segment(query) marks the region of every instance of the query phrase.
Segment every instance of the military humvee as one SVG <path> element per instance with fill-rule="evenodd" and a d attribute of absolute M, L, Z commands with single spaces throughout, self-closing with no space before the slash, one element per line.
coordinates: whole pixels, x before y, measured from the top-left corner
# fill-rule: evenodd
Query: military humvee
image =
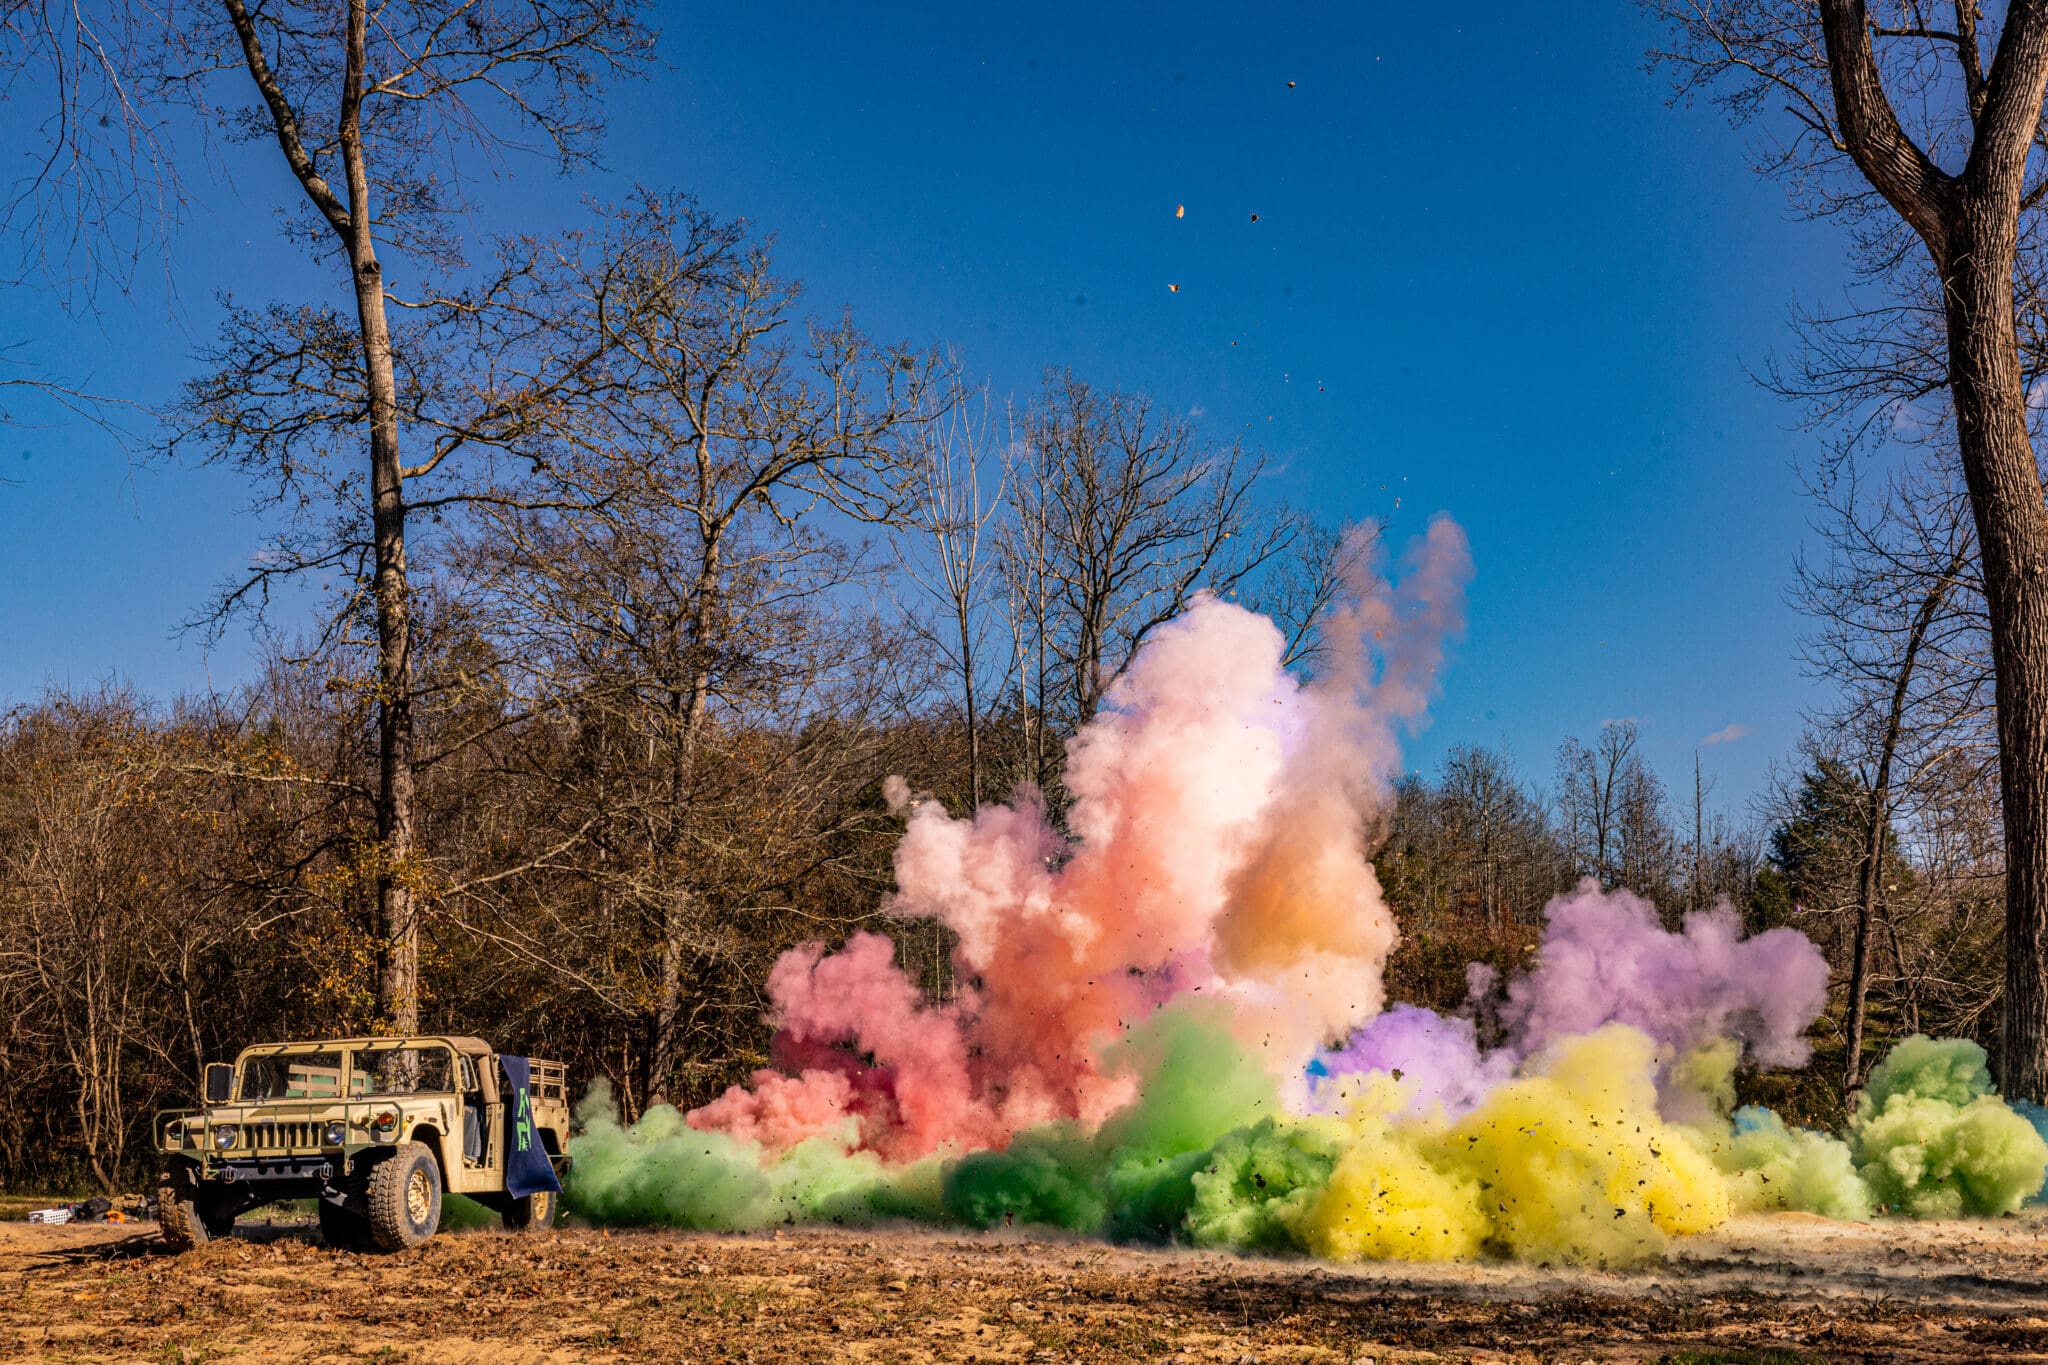
<path fill-rule="evenodd" d="M 320 1227 L 330 1245 L 395 1249 L 418 1246 L 438 1230 L 443 1192 L 461 1193 L 499 1212 L 507 1228 L 539 1230 L 553 1226 L 570 1123 L 562 1064 L 495 1054 L 480 1038 L 425 1036 L 328 1040 L 262 1045 L 243 1050 L 236 1062 L 205 1067 L 205 1108 L 157 1114 L 155 1132 L 167 1166 L 157 1194 L 163 1241 L 178 1251 L 230 1233 L 236 1217 L 274 1201 L 317 1198 Z"/>

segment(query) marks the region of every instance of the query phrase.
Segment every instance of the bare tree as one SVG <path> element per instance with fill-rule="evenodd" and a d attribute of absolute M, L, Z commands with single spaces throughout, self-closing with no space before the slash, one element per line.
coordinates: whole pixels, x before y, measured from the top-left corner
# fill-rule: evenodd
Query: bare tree
<path fill-rule="evenodd" d="M 903 520 L 907 535 L 897 538 L 898 564 L 906 575 L 937 607 L 939 620 L 919 623 L 920 633 L 935 647 L 958 685 L 967 740 L 970 806 L 978 809 L 984 792 L 983 703 L 986 699 L 987 637 L 990 627 L 988 564 L 992 524 L 1002 509 L 1011 433 L 1008 421 L 998 422 L 985 393 L 948 396 L 943 416 L 918 428 Z"/>
<path fill-rule="evenodd" d="M 251 583 L 266 584 L 281 573 L 346 573 L 360 549 L 368 555 L 361 598 L 375 636 L 378 769 L 375 794 L 377 911 L 384 1011 L 395 1030 L 413 1031 L 419 1014 L 420 857 L 416 808 L 414 632 L 408 540 L 412 517 L 436 505 L 410 490 L 468 447 L 466 439 L 430 440 L 409 465 L 402 450 L 410 412 L 401 375 L 413 361 L 392 321 L 393 308 L 420 303 L 395 295 L 386 277 L 385 248 L 423 269 L 452 269 L 461 261 L 451 222 L 464 208 L 460 153 L 497 154 L 535 136 L 564 167 L 588 160 L 598 131 L 590 100 L 606 76 L 636 70 L 651 43 L 630 0 L 577 0 L 551 5 L 519 0 L 455 8 L 404 2 L 371 10 L 366 0 L 351 0 L 338 15 L 318 6 L 221 1 L 198 10 L 153 64 L 153 91 L 220 120 L 237 140 L 271 143 L 304 196 L 294 229 L 350 288 L 351 315 L 323 309 L 232 313 L 218 352 L 215 381 L 194 387 L 185 443 L 210 439 L 297 499 L 307 455 L 344 459 L 340 433 L 351 429 L 367 448 L 360 479 L 336 473 L 330 484 L 347 490 L 326 533 L 295 533 Z M 288 417 L 262 412 L 236 394 L 235 378 L 267 375 L 273 396 L 295 399 Z M 227 70 L 252 84 L 255 104 L 218 114 L 213 108 Z M 295 379 L 302 364 L 315 374 L 309 386 Z"/>
<path fill-rule="evenodd" d="M 1312 669 L 1325 652 L 1320 626 L 1356 561 L 1372 556 L 1381 538 L 1377 523 L 1351 523 L 1332 528 L 1300 513 L 1282 510 L 1275 514 L 1275 523 L 1283 529 L 1287 545 L 1270 559 L 1264 573 L 1259 575 L 1253 606 L 1282 629 L 1287 641 L 1283 664 Z"/>
<path fill-rule="evenodd" d="M 1535 894 L 1540 899 L 1556 889 L 1537 868 L 1544 862 L 1548 831 L 1544 828 L 1541 813 L 1524 786 L 1510 756 L 1506 752 L 1469 745 L 1454 746 L 1443 761 L 1436 789 L 1447 834 L 1459 851 L 1455 859 L 1461 879 L 1471 886 L 1479 917 L 1494 929 L 1529 911 L 1531 872 L 1542 886 Z"/>
<path fill-rule="evenodd" d="M 1861 1083 L 1874 931 L 1885 926 L 1886 859 L 1893 854 L 1895 818 L 1903 812 L 1909 821 L 1928 793 L 1920 776 L 1953 773 L 1947 755 L 1986 751 L 1981 730 L 1992 680 L 1983 648 L 1983 612 L 1975 578 L 1976 555 L 1967 503 L 1942 469 L 1910 466 L 1879 485 L 1875 498 L 1867 497 L 1853 467 L 1825 467 L 1810 488 L 1825 514 L 1819 526 L 1826 552 L 1822 561 L 1800 561 L 1793 601 L 1815 624 L 1801 647 L 1809 674 L 1833 684 L 1834 700 L 1808 719 L 1860 773 L 1866 807 L 1854 891 L 1854 932 L 1850 951 L 1843 1092 L 1848 1097 Z"/>
<path fill-rule="evenodd" d="M 1622 876 L 1622 832 L 1625 798 L 1632 774 L 1643 766 L 1637 750 L 1640 732 L 1632 721 L 1605 722 L 1591 747 L 1572 737 L 1562 741 L 1557 752 L 1557 802 L 1564 835 L 1580 875 L 1596 877 L 1605 887 L 1618 884 Z"/>
<path fill-rule="evenodd" d="M 125 287 L 151 246 L 162 241 L 183 215 L 181 188 L 153 95 L 153 71 L 171 34 L 166 13 L 128 0 L 60 5 L 49 0 L 0 0 L 0 102 L 40 113 L 24 173 L 5 187 L 0 204 L 0 227 L 21 250 L 13 268 L 0 278 L 13 284 L 40 270 L 68 304 L 91 304 L 103 282 Z"/>
<path fill-rule="evenodd" d="M 1027 411 L 1023 432 L 1029 463 L 1011 474 L 1012 502 L 1021 529 L 1007 543 L 1029 561 L 1009 572 L 1037 629 L 1035 724 L 1072 730 L 1092 716 L 1104 692 L 1149 633 L 1180 611 L 1198 589 L 1229 596 L 1290 543 L 1297 529 L 1293 521 L 1259 515 L 1252 499 L 1264 461 L 1238 448 L 1202 445 L 1187 420 L 1159 412 L 1149 396 L 1100 391 L 1067 371 L 1048 375 L 1043 392 Z"/>
<path fill-rule="evenodd" d="M 1785 113 L 1788 135 L 1763 158 L 1769 169 L 1789 176 L 1806 207 L 1844 219 L 1864 277 L 1884 283 L 1881 303 L 1817 321 L 1816 344 L 1795 380 L 1823 418 L 1867 430 L 1870 415 L 1945 393 L 1947 420 L 1973 514 L 1996 678 L 2002 801 L 2007 839 L 2006 982 L 2000 1060 L 2007 1093 L 2038 1098 L 2048 1093 L 2048 512 L 2030 430 L 2027 363 L 2040 358 L 2041 201 L 2048 192 L 2048 167 L 2032 153 L 2043 140 L 2043 93 L 2048 84 L 2048 0 L 2015 0 L 1993 21 L 1968 0 L 1952 5 L 1943 23 L 1917 0 L 1649 0 L 1679 39 L 1662 57 L 1676 68 L 1680 92 L 1710 91 L 1737 120 Z"/>

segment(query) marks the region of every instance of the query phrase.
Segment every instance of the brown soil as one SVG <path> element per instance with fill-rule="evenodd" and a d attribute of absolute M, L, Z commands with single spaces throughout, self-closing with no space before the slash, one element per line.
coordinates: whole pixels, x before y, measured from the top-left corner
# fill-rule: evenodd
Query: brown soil
<path fill-rule="evenodd" d="M 435 1361 L 1124 1362 L 1659 1361 L 2048 1360 L 2048 1220 L 1858 1226 L 1788 1215 L 1740 1219 L 1650 1267 L 1621 1274 L 1502 1264 L 1340 1266 L 1114 1248 L 1095 1243 L 904 1230 L 717 1237 L 658 1231 L 445 1234 L 417 1252 L 368 1256 L 330 1251 L 307 1226 L 258 1226 L 179 1258 L 161 1252 L 152 1228 L 0 1226 L 0 1359 L 34 1361 L 289 1359 L 299 1362 Z"/>

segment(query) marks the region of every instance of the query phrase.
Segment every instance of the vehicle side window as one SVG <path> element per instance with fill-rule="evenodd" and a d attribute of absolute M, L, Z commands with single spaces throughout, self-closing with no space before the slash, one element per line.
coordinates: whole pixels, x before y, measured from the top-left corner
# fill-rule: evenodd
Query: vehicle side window
<path fill-rule="evenodd" d="M 456 1090 L 454 1057 L 446 1047 L 434 1045 L 382 1048 L 364 1048 L 355 1053 L 350 1089 L 352 1095 L 363 1097 L 425 1093 L 444 1093 Z"/>

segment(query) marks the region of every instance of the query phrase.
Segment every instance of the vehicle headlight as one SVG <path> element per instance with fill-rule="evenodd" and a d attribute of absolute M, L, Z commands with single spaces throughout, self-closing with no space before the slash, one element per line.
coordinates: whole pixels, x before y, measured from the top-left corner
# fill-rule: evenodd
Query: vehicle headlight
<path fill-rule="evenodd" d="M 215 1125 L 212 1130 L 214 1143 L 219 1150 L 229 1150 L 236 1146 L 239 1139 L 239 1131 L 237 1126 L 232 1124 Z"/>
<path fill-rule="evenodd" d="M 377 1114 L 370 1122 L 371 1137 L 378 1142 L 391 1142 L 396 1140 L 400 1119 L 398 1114 L 389 1112 Z"/>
<path fill-rule="evenodd" d="M 324 1135 L 325 1146 L 343 1146 L 346 1139 L 346 1125 L 344 1121 L 334 1120 L 325 1124 Z"/>

